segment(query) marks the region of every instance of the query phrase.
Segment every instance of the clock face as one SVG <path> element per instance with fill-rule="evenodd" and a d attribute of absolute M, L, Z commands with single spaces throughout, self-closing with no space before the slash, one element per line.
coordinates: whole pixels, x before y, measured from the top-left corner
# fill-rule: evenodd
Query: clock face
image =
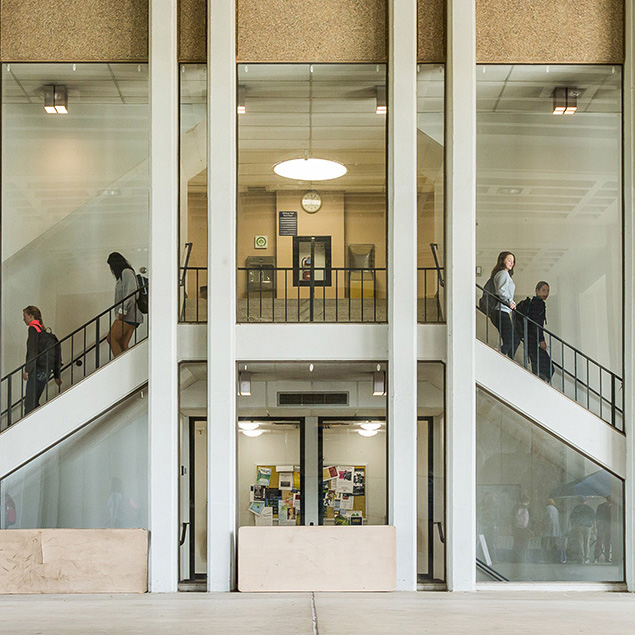
<path fill-rule="evenodd" d="M 303 195 L 301 204 L 304 210 L 309 213 L 313 213 L 317 212 L 320 208 L 322 204 L 322 200 L 318 192 L 314 190 L 310 190 L 312 191 L 308 191 Z"/>

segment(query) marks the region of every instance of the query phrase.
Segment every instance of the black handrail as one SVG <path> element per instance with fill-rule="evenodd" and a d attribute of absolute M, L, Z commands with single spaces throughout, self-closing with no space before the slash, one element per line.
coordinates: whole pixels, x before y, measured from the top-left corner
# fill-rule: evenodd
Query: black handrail
<path fill-rule="evenodd" d="M 4 410 L 0 410 L 0 419 L 7 418 L 7 427 L 15 423 L 25 415 L 25 408 L 21 407 L 20 415 L 13 421 L 13 410 L 23 404 L 26 398 L 22 376 L 28 364 L 35 369 L 40 358 L 48 358 L 51 354 L 55 355 L 55 349 L 69 342 L 71 350 L 70 361 L 60 365 L 60 376 L 64 371 L 71 370 L 71 387 L 74 383 L 73 366 L 83 361 L 84 367 L 88 353 L 95 351 L 95 370 L 101 367 L 99 351 L 100 345 L 107 339 L 108 335 L 100 336 L 100 321 L 104 316 L 109 315 L 108 333 L 113 323 L 111 312 L 119 308 L 123 309 L 125 302 L 141 293 L 148 285 L 141 285 L 136 290 L 67 335 L 56 343 L 7 374 L 0 379 L 0 387 L 6 383 L 7 406 Z M 12 398 L 12 379 L 17 373 L 20 384 L 20 397 L 14 402 Z M 83 346 L 81 352 L 75 355 L 74 348 L 74 339 L 79 333 L 83 333 Z M 86 331 L 91 325 L 95 325 L 95 341 L 87 345 Z M 147 334 L 139 340 L 136 329 L 134 330 L 134 345 L 146 338 Z M 50 375 L 46 383 L 46 398 L 48 401 Z M 112 360 L 112 352 L 109 348 L 108 361 Z M 57 386 L 57 393 L 61 393 L 61 386 Z M 84 368 L 82 379 L 86 376 L 86 368 Z M 48 369 L 49 374 L 53 369 Z"/>
<path fill-rule="evenodd" d="M 183 294 L 183 300 L 179 317 L 179 322 L 188 322 L 186 314 L 186 304 L 188 299 L 187 288 L 187 281 L 188 275 L 195 275 L 195 285 L 196 293 L 195 297 L 196 303 L 195 315 L 194 320 L 188 320 L 197 323 L 202 323 L 207 321 L 207 312 L 204 316 L 200 316 L 198 302 L 200 291 L 200 284 L 201 272 L 204 272 L 205 276 L 207 275 L 207 267 L 190 266 L 186 264 L 187 265 L 180 267 L 181 273 L 179 284 L 184 289 Z"/>
<path fill-rule="evenodd" d="M 418 322 L 423 323 L 444 323 L 443 308 L 440 293 L 441 288 L 444 288 L 445 282 L 443 276 L 444 269 L 438 265 L 438 261 L 435 254 L 436 266 L 428 267 L 417 267 L 418 277 L 417 285 L 421 284 L 421 276 L 423 276 L 423 298 L 418 298 L 423 301 L 423 315 L 418 314 Z M 436 301 L 436 311 L 429 311 L 433 315 L 429 315 L 427 299 L 433 297 Z M 435 277 L 432 281 L 432 287 L 434 291 L 434 296 L 428 295 L 429 285 L 429 274 L 433 272 Z"/>
<path fill-rule="evenodd" d="M 478 558 L 476 558 L 476 564 L 477 568 L 497 581 L 502 582 L 509 582 L 509 579 L 504 576 L 499 572 Z"/>
<path fill-rule="evenodd" d="M 435 269 L 437 270 L 439 277 L 439 282 L 442 289 L 445 285 L 443 273 L 443 269 L 440 265 L 438 255 L 438 243 L 430 243 L 430 246 L 435 264 Z"/>
<path fill-rule="evenodd" d="M 586 408 L 592 412 L 590 398 L 592 394 L 599 399 L 599 412 L 595 413 L 607 423 L 617 428 L 617 416 L 623 414 L 622 410 L 617 404 L 616 400 L 618 391 L 623 389 L 623 381 L 621 377 L 564 340 L 559 336 L 515 309 L 514 312 L 521 316 L 523 321 L 523 366 L 528 369 L 528 360 L 533 352 L 528 350 L 528 334 L 530 326 L 537 334 L 541 332 L 549 339 L 549 350 L 551 354 L 551 365 L 561 372 L 561 378 L 560 387 L 556 386 L 552 380 L 551 372 L 548 383 L 566 395 L 565 382 L 567 376 L 574 381 L 574 400 L 579 403 L 578 387 L 579 383 L 586 392 Z M 476 287 L 494 303 L 499 306 L 506 305 L 497 295 L 489 292 L 477 283 Z M 590 381 L 590 369 L 597 369 L 599 384 L 599 391 L 592 387 Z M 609 376 L 611 397 L 607 397 L 602 389 L 602 374 Z M 574 367 L 573 371 L 566 368 L 565 351 L 572 353 L 574 357 Z M 539 350 L 540 342 L 536 335 L 536 374 L 540 372 L 540 354 Z M 578 356 L 586 368 L 586 381 L 579 373 Z M 610 411 L 610 421 L 604 417 L 603 402 L 609 403 Z M 561 354 L 561 359 L 560 363 L 553 360 L 553 353 L 559 346 Z M 489 319 L 486 324 L 485 343 L 489 344 Z M 499 351 L 502 347 L 502 335 L 499 330 Z M 514 328 L 512 338 L 518 337 Z M 520 337 L 516 345 L 520 345 Z M 553 348 L 556 341 L 556 349 Z"/>

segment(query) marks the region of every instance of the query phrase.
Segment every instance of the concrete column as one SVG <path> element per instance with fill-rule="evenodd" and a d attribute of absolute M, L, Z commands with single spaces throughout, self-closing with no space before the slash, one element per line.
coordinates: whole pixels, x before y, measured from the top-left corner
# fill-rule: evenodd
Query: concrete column
<path fill-rule="evenodd" d="M 210 591 L 228 591 L 234 588 L 235 563 L 236 501 L 236 397 L 235 328 L 236 286 L 236 163 L 235 0 L 208 0 L 208 232 L 208 446 L 209 450 L 208 487 L 208 587 Z"/>
<path fill-rule="evenodd" d="M 635 395 L 635 284 L 635 200 L 633 171 L 635 170 L 635 47 L 635 9 L 633 0 L 627 0 L 625 4 L 625 45 L 626 55 L 623 80 L 624 162 L 624 299 L 624 428 L 627 442 L 627 456 L 624 510 L 625 530 L 625 572 L 628 591 L 635 592 Z"/>
<path fill-rule="evenodd" d="M 150 507 L 149 517 L 150 539 L 150 587 L 153 592 L 173 592 L 177 590 L 178 576 L 178 379 L 177 356 L 178 272 L 178 75 L 177 52 L 177 0 L 150 0 L 150 101 L 151 123 L 151 207 L 149 293 L 149 437 Z"/>
<path fill-rule="evenodd" d="M 417 5 L 416 0 L 389 0 L 389 32 L 388 149 L 388 219 L 389 370 L 388 426 L 389 462 L 389 523 L 397 528 L 397 590 L 416 590 L 417 469 L 416 454 L 417 394 L 417 291 L 416 287 L 417 225 L 416 87 Z"/>
<path fill-rule="evenodd" d="M 447 369 L 447 579 L 449 591 L 470 591 L 475 589 L 475 532 L 476 528 L 475 501 L 475 447 L 476 441 L 475 418 L 475 379 L 474 346 L 476 321 L 475 316 L 475 265 L 476 129 L 475 0 L 448 0 L 447 15 L 446 119 L 446 211 L 447 330 L 448 334 Z"/>

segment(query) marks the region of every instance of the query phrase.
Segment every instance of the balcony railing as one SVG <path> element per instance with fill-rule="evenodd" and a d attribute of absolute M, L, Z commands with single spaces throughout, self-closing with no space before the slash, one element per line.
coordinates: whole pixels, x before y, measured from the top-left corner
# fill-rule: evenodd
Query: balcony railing
<path fill-rule="evenodd" d="M 526 316 L 522 316 L 522 337 L 514 328 L 513 333 L 513 348 L 516 352 L 514 360 L 525 368 L 544 378 L 554 388 L 575 401 L 617 429 L 623 430 L 623 380 L 615 373 L 593 359 L 552 332 L 541 326 Z M 490 318 L 477 321 L 477 338 L 500 352 L 503 344 L 501 333 L 490 322 Z M 539 337 L 533 335 L 530 342 L 528 336 L 531 330 L 537 335 L 539 328 L 544 334 L 547 356 L 541 355 Z M 477 284 L 477 289 L 488 297 L 496 307 L 502 304 L 498 297 Z M 485 316 L 478 307 L 478 315 Z"/>
<path fill-rule="evenodd" d="M 417 272 L 417 291 L 418 301 L 417 318 L 419 323 L 441 323 L 445 322 L 444 311 L 444 306 L 445 300 L 444 296 L 445 282 L 443 274 L 444 272 L 443 268 L 437 266 L 435 267 L 418 267 Z"/>
<path fill-rule="evenodd" d="M 130 298 L 144 292 L 144 286 L 101 313 L 60 340 L 57 345 L 39 353 L 37 357 L 27 363 L 36 366 L 39 359 L 51 359 L 54 354 L 54 348 L 59 347 L 62 363 L 60 369 L 61 386 L 53 383 L 51 364 L 44 364 L 47 368 L 47 380 L 40 401 L 41 406 L 50 399 L 69 388 L 112 360 L 113 354 L 106 340 L 112 326 L 116 322 L 119 311 Z M 27 362 L 0 379 L 0 431 L 20 421 L 26 414 L 26 382 L 23 377 Z M 148 332 L 147 316 L 143 323 L 135 329 L 129 344 L 129 348 L 146 339 Z"/>

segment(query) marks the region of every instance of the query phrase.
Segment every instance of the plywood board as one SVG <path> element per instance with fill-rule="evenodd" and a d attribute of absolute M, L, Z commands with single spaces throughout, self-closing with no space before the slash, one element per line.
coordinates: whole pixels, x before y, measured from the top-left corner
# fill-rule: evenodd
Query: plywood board
<path fill-rule="evenodd" d="M 394 526 L 355 526 L 319 527 L 308 526 L 304 527 L 240 527 L 238 539 L 238 589 L 243 592 L 371 591 L 394 591 L 396 584 L 396 534 Z"/>
<path fill-rule="evenodd" d="M 0 594 L 55 593 L 142 593 L 147 591 L 147 532 L 142 529 L 23 529 L 23 530 L 0 530 Z"/>

